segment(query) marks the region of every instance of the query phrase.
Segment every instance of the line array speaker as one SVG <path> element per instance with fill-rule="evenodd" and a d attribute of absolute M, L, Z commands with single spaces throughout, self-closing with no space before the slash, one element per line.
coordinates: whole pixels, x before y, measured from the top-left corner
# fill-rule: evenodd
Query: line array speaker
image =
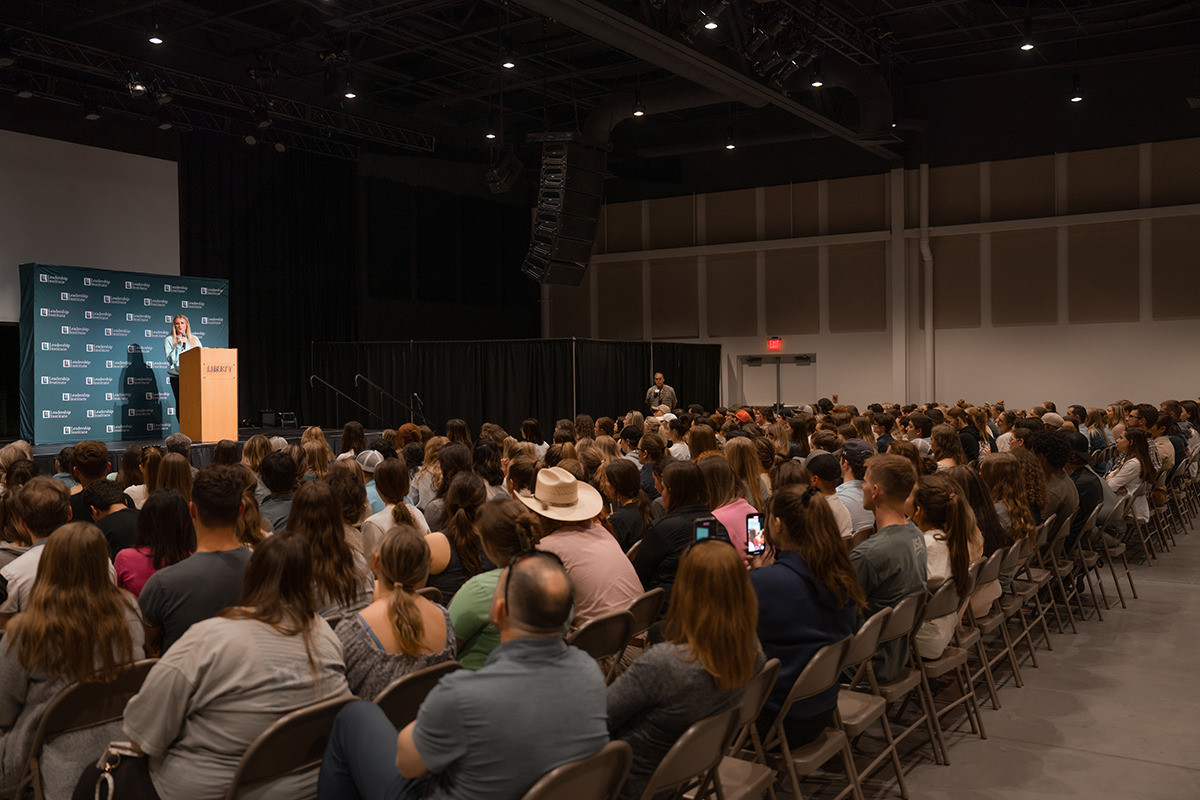
<path fill-rule="evenodd" d="M 590 261 L 603 194 L 606 164 L 606 150 L 604 146 L 575 139 L 575 134 L 544 134 L 538 201 L 535 211 L 530 247 L 521 271 L 541 283 L 576 286 L 580 284 Z"/>

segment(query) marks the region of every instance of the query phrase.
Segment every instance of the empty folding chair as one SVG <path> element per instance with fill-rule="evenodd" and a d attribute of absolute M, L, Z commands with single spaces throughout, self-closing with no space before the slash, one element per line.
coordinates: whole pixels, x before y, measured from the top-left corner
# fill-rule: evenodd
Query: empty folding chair
<path fill-rule="evenodd" d="M 974 623 L 971 615 L 964 613 L 963 618 L 955 629 L 952 641 L 954 645 L 967 651 L 969 655 L 973 652 L 981 663 L 980 670 L 973 672 L 968 668 L 968 676 L 973 686 L 979 677 L 983 677 L 994 709 L 998 707 L 998 698 L 995 684 L 982 643 L 983 632 Z M 998 579 L 1000 563 L 1000 559 L 981 559 L 971 564 L 969 575 L 973 595 L 977 587 Z M 983 570 L 991 560 L 994 560 L 995 573 L 988 582 L 982 580 Z M 969 595 L 963 612 L 969 611 L 971 599 Z"/>
<path fill-rule="evenodd" d="M 1044 554 L 1043 563 L 1055 577 L 1050 583 L 1052 593 L 1057 593 L 1062 600 L 1072 632 L 1077 634 L 1078 630 L 1071 604 L 1074 599 L 1080 613 L 1081 620 L 1086 616 L 1076 588 L 1076 564 L 1073 558 L 1068 557 L 1065 550 L 1071 522 L 1075 515 L 1071 514 L 1059 525 L 1057 533 L 1049 543 L 1048 552 Z"/>

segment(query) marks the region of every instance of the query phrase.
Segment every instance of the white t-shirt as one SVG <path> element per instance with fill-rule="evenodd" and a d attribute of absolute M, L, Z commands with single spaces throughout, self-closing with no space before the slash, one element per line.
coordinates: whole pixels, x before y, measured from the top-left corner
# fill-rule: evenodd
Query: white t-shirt
<path fill-rule="evenodd" d="M 214 618 L 193 624 L 150 671 L 139 692 L 125 707 L 123 732 L 149 755 L 151 780 L 162 800 L 220 800 L 224 797 L 241 758 L 251 743 L 269 726 L 288 713 L 326 699 L 349 695 L 340 642 L 324 619 L 314 618 L 311 640 L 319 683 L 315 683 L 302 635 L 284 636 L 272 627 L 258 621 Z M 272 783 L 260 796 L 285 800 L 316 796 L 316 768 Z"/>
<path fill-rule="evenodd" d="M 363 522 L 361 527 L 363 554 L 368 558 L 368 564 L 376 551 L 385 533 L 394 526 L 393 517 L 394 504 L 387 504 L 383 510 L 372 515 Z M 423 512 L 412 504 L 408 504 L 408 509 L 414 519 L 417 528 L 422 535 L 428 534 L 430 530 Z"/>
<path fill-rule="evenodd" d="M 823 495 L 831 511 L 838 526 L 839 533 L 843 539 L 852 539 L 854 532 L 854 524 L 850 513 L 846 506 L 836 492 L 829 495 Z"/>
<path fill-rule="evenodd" d="M 933 659 L 939 657 L 949 643 L 958 620 L 958 614 L 951 614 L 940 618 L 923 622 L 915 637 L 916 646 L 921 657 Z M 943 583 L 951 577 L 950 555 L 947 544 L 940 538 L 945 535 L 940 529 L 932 529 L 924 532 L 927 556 L 927 589 L 932 593 Z"/>
<path fill-rule="evenodd" d="M 689 446 L 685 442 L 680 442 L 671 445 L 669 449 L 671 456 L 679 460 L 686 461 L 690 461 L 691 459 Z"/>

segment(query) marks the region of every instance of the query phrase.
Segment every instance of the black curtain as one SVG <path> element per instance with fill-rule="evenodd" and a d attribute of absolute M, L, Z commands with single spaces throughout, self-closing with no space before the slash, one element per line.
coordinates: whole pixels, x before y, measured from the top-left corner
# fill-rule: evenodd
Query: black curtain
<path fill-rule="evenodd" d="M 496 422 L 514 434 L 525 417 L 536 417 L 548 434 L 557 418 L 571 418 L 577 412 L 613 417 L 634 409 L 642 410 L 645 392 L 652 382 L 653 364 L 666 373 L 685 403 L 699 402 L 710 410 L 717 404 L 721 347 L 714 345 L 668 345 L 657 362 L 659 344 L 560 339 L 511 341 L 314 343 L 311 371 L 334 388 L 315 380 L 311 389 L 313 425 L 340 426 L 353 417 L 368 426 L 393 427 L 409 420 L 414 411 L 439 431 L 448 418 L 463 417 L 475 431 L 483 421 Z"/>
<path fill-rule="evenodd" d="M 721 345 L 686 344 L 667 342 L 654 342 L 652 346 L 653 353 L 652 368 L 640 399 L 644 402 L 644 392 L 652 381 L 654 372 L 662 372 L 666 382 L 676 390 L 678 402 L 684 408 L 696 402 L 710 412 L 719 405 L 721 370 Z"/>
<path fill-rule="evenodd" d="M 239 418 L 256 417 L 259 409 L 300 412 L 302 418 L 308 417 L 310 341 L 352 341 L 357 335 L 354 312 L 357 294 L 355 165 L 351 162 L 313 156 L 293 150 L 281 155 L 266 147 L 250 147 L 228 137 L 196 132 L 182 136 L 179 169 L 181 229 L 181 274 L 230 280 L 230 346 L 239 350 Z"/>

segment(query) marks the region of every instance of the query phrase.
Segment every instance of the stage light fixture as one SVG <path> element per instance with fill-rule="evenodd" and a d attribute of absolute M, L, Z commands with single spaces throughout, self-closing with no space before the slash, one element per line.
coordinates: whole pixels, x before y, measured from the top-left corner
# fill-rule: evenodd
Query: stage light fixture
<path fill-rule="evenodd" d="M 166 91 L 160 89 L 155 92 L 155 99 L 159 106 L 170 104 L 173 100 L 173 96 Z"/>
<path fill-rule="evenodd" d="M 265 105 L 258 105 L 252 111 L 252 116 L 255 124 L 258 129 L 265 129 L 271 127 L 273 121 Z"/>
<path fill-rule="evenodd" d="M 281 154 L 286 152 L 286 146 L 281 142 L 276 142 L 273 144 L 273 148 L 276 152 Z"/>
<path fill-rule="evenodd" d="M 732 128 L 730 128 L 727 133 L 727 136 L 725 146 L 725 150 L 732 150 L 736 149 L 736 142 L 735 144 Z"/>
<path fill-rule="evenodd" d="M 503 49 L 500 62 L 502 67 L 505 69 L 513 69 L 516 65 L 515 59 L 511 45 L 506 45 Z"/>
<path fill-rule="evenodd" d="M 1069 100 L 1073 103 L 1078 103 L 1083 101 L 1083 94 L 1080 85 L 1080 79 L 1078 74 L 1073 75 L 1073 86 L 1072 93 Z"/>
<path fill-rule="evenodd" d="M 244 135 L 243 139 L 246 144 L 250 146 L 255 146 L 258 142 L 258 138 L 252 133 Z"/>
<path fill-rule="evenodd" d="M 704 28 L 708 30 L 714 30 L 718 28 L 718 23 L 715 19 L 708 16 L 704 24 Z"/>
<path fill-rule="evenodd" d="M 135 76 L 127 82 L 127 88 L 131 96 L 136 97 L 142 97 L 146 92 L 147 88 L 144 82 L 143 82 Z"/>
<path fill-rule="evenodd" d="M 347 99 L 354 99 L 358 96 L 353 85 L 348 71 L 347 70 L 346 84 L 342 95 Z"/>

